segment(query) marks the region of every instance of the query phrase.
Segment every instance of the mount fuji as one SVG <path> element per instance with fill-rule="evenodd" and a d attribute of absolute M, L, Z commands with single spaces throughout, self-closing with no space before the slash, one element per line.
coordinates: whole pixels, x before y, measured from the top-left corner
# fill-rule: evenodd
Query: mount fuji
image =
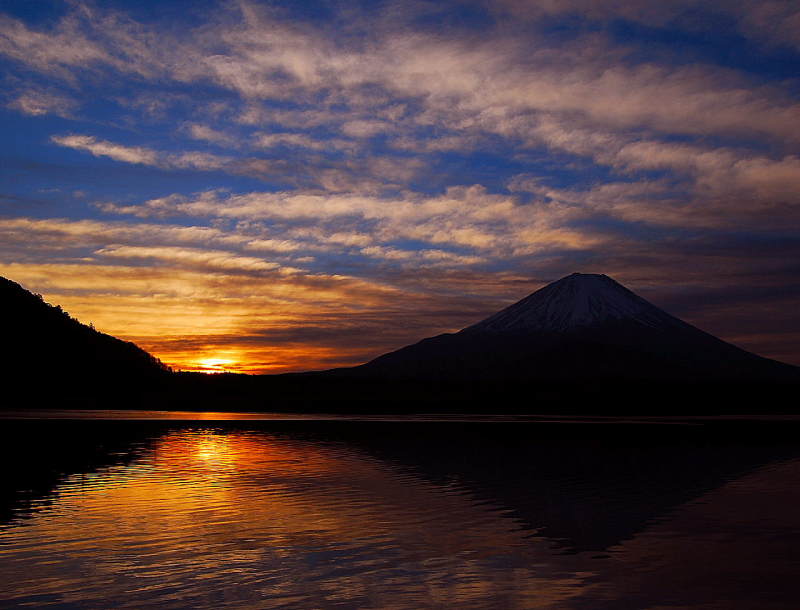
<path fill-rule="evenodd" d="M 577 329 L 603 325 L 611 321 L 628 320 L 650 328 L 687 326 L 679 320 L 667 314 L 629 290 L 606 275 L 574 273 L 544 287 L 518 302 L 480 322 L 467 328 L 463 332 L 569 332 Z"/>
<path fill-rule="evenodd" d="M 338 374 L 358 377 L 424 381 L 479 381 L 582 383 L 630 381 L 641 382 L 717 382 L 722 381 L 751 382 L 800 380 L 800 369 L 755 355 L 723 341 L 665 312 L 605 275 L 574 273 L 550 284 L 493 315 L 456 333 L 438 335 L 381 356 L 359 367 L 338 370 Z"/>

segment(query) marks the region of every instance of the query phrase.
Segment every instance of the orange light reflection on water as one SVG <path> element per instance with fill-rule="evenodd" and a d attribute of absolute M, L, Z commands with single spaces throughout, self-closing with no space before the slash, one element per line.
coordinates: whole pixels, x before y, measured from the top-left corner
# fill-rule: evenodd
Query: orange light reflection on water
<path fill-rule="evenodd" d="M 795 507 L 800 503 L 800 460 L 781 461 L 745 474 L 680 506 L 609 548 L 606 557 L 563 554 L 546 537 L 534 536 L 503 506 L 476 494 L 458 480 L 431 479 L 344 442 L 291 437 L 256 430 L 174 429 L 144 444 L 134 460 L 68 476 L 26 517 L 0 527 L 0 607 L 55 605 L 85 607 L 348 607 L 410 608 L 437 607 L 579 608 L 680 606 L 737 608 L 787 607 L 762 603 L 765 588 L 795 582 L 797 523 Z M 531 492 L 548 494 L 546 486 Z"/>
<path fill-rule="evenodd" d="M 59 488 L 56 504 L 43 509 L 23 526 L 0 533 L 0 559 L 5 567 L 0 582 L 4 595 L 53 596 L 64 604 L 99 605 L 134 598 L 128 605 L 198 606 L 212 593 L 235 599 L 249 591 L 248 607 L 269 607 L 286 603 L 309 607 L 325 598 L 350 607 L 417 607 L 445 602 L 462 606 L 512 594 L 527 607 L 553 607 L 581 591 L 584 578 L 562 565 L 549 563 L 546 541 L 531 541 L 513 520 L 505 518 L 484 502 L 477 503 L 462 489 L 448 490 L 391 467 L 361 452 L 333 443 L 316 443 L 272 437 L 263 433 L 186 430 L 166 434 L 137 462 L 67 479 Z M 492 563 L 498 551 L 505 556 L 515 549 L 527 559 L 512 570 Z"/>

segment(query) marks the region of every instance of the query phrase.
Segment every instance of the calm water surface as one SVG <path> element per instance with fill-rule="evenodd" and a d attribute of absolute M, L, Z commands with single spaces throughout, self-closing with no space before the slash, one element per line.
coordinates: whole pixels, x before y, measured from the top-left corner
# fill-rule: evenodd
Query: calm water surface
<path fill-rule="evenodd" d="M 800 445 L 792 422 L 676 425 L 517 422 L 345 421 L 94 421 L 87 416 L 81 421 L 2 421 L 4 479 L 0 493 L 0 607 L 163 608 L 211 607 L 290 608 L 797 608 L 796 584 L 800 571 Z"/>

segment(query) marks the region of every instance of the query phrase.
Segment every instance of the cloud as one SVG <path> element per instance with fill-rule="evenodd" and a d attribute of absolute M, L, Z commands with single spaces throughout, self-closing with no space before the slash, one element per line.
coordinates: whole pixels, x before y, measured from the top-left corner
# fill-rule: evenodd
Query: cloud
<path fill-rule="evenodd" d="M 70 117 L 72 112 L 78 105 L 77 101 L 64 95 L 35 89 L 29 89 L 18 94 L 12 101 L 8 103 L 8 107 L 31 116 L 43 116 L 48 114 L 52 114 L 64 117 Z"/>
<path fill-rule="evenodd" d="M 300 225 L 312 222 L 318 227 L 329 227 L 332 233 L 340 233 L 345 226 L 350 232 L 359 233 L 374 244 L 406 239 L 432 244 L 447 245 L 490 252 L 495 256 L 517 256 L 551 248 L 581 249 L 597 244 L 598 238 L 569 227 L 569 221 L 582 216 L 582 211 L 573 206 L 540 202 L 535 205 L 523 205 L 511 196 L 492 194 L 479 184 L 468 187 L 452 187 L 440 196 L 427 197 L 419 194 L 409 194 L 402 198 L 381 198 L 357 194 L 326 194 L 293 191 L 226 195 L 211 191 L 192 198 L 175 195 L 148 201 L 138 206 L 118 206 L 108 203 L 102 207 L 106 212 L 159 217 L 182 216 L 290 223 Z M 451 260 L 478 262 L 478 258 L 459 255 Z"/>
<path fill-rule="evenodd" d="M 230 157 L 202 152 L 185 152 L 181 153 L 164 155 L 161 159 L 160 166 L 167 168 L 191 169 L 203 171 L 226 170 L 231 166 L 232 160 Z"/>
<path fill-rule="evenodd" d="M 700 6 L 692 0 L 675 0 L 663 3 L 654 3 L 647 0 L 628 0 L 621 2 L 610 0 L 550 0 L 546 3 L 535 0 L 499 0 L 488 5 L 497 12 L 509 12 L 517 19 L 531 20 L 567 14 L 593 20 L 610 21 L 622 19 L 655 27 L 671 26 L 688 32 L 714 30 L 721 19 L 732 20 L 740 33 L 767 45 L 784 45 L 800 47 L 800 37 L 796 26 L 800 24 L 800 10 L 792 0 L 745 0 L 734 3 L 717 0 L 705 2 Z"/>
<path fill-rule="evenodd" d="M 480 137 L 476 135 L 442 135 L 444 136 L 431 137 L 402 136 L 390 139 L 388 143 L 391 147 L 401 150 L 411 151 L 419 153 L 424 153 L 447 152 L 447 151 L 465 153 L 476 149 L 481 141 Z"/>
<path fill-rule="evenodd" d="M 800 106 L 778 88 L 757 86 L 745 75 L 713 65 L 675 66 L 633 62 L 602 37 L 583 37 L 556 50 L 544 43 L 531 47 L 530 38 L 490 31 L 484 40 L 435 37 L 426 33 L 374 32 L 362 48 L 338 44 L 321 31 L 284 22 L 244 2 L 241 18 L 222 20 L 196 37 L 158 37 L 155 31 L 109 12 L 96 11 L 70 14 L 50 32 L 33 32 L 19 22 L 7 19 L 0 26 L 7 40 L 1 52 L 44 72 L 55 66 L 82 66 L 96 62 L 117 70 L 170 79 L 178 83 L 212 82 L 255 104 L 258 100 L 309 99 L 326 91 L 330 101 L 364 99 L 374 116 L 376 103 L 397 108 L 396 99 L 416 99 L 424 112 L 418 118 L 429 117 L 444 125 L 467 125 L 501 134 L 504 121 L 523 118 L 527 112 L 572 115 L 607 128 L 643 128 L 690 134 L 761 134 L 780 140 L 798 141 L 794 130 L 788 129 L 800 120 Z M 387 130 L 390 124 L 371 118 L 355 117 L 341 124 L 345 134 L 365 138 Z M 51 54 L 29 53 L 29 49 L 58 48 L 69 32 L 70 40 L 60 62 Z M 628 3 L 628 15 L 655 13 L 638 3 Z M 763 14 L 769 23 L 778 23 L 781 12 L 753 11 L 746 14 Z M 365 88 L 379 86 L 383 93 L 364 96 Z"/>
<path fill-rule="evenodd" d="M 102 140 L 98 140 L 92 136 L 74 134 L 62 136 L 52 136 L 51 141 L 61 146 L 78 150 L 85 150 L 97 157 L 107 157 L 120 162 L 145 165 L 169 169 L 193 169 L 203 171 L 210 171 L 224 169 L 231 164 L 232 158 L 203 152 L 164 153 L 145 147 L 129 146 Z"/>
<path fill-rule="evenodd" d="M 800 8 L 790 0 L 749 0 L 745 2 L 732 4 L 729 9 L 739 16 L 739 28 L 743 33 L 768 45 L 784 45 L 800 49 Z"/>
<path fill-rule="evenodd" d="M 522 40 L 487 40 L 484 44 L 454 39 L 442 40 L 420 34 L 387 36 L 363 54 L 327 47 L 326 41 L 317 41 L 313 47 L 327 52 L 293 54 L 274 48 L 281 35 L 268 41 L 257 37 L 257 30 L 281 26 L 263 19 L 238 32 L 244 39 L 241 45 L 231 43 L 225 65 L 246 70 L 251 78 L 226 80 L 221 83 L 249 99 L 272 98 L 277 94 L 263 81 L 277 69 L 292 76 L 290 88 L 314 90 L 331 86 L 343 93 L 376 82 L 393 96 L 409 96 L 423 100 L 426 113 L 445 125 L 472 123 L 477 128 L 501 132 L 503 121 L 532 112 L 577 113 L 581 118 L 608 127 L 644 127 L 681 133 L 760 133 L 781 139 L 794 137 L 785 130 L 800 117 L 800 107 L 778 92 L 752 87 L 742 75 L 714 66 L 672 67 L 649 64 L 625 66 L 604 42 L 582 40 L 554 55 L 552 48 L 531 49 Z M 356 120 L 344 124 L 346 134 L 368 137 L 386 129 L 386 123 Z M 597 46 L 595 58 L 588 59 L 586 45 Z"/>
<path fill-rule="evenodd" d="M 655 142 L 641 142 L 624 146 L 615 157 L 615 162 L 638 169 L 668 169 L 686 173 L 696 181 L 697 194 L 705 198 L 725 196 L 749 201 L 754 205 L 766 205 L 770 207 L 800 204 L 800 157 L 791 155 L 776 159 L 754 154 L 748 151 L 720 148 L 714 149 L 691 145 L 680 145 Z M 728 211 L 737 212 L 734 201 Z"/>
<path fill-rule="evenodd" d="M 125 244 L 133 246 L 162 246 L 199 247 L 213 249 L 251 249 L 257 251 L 280 251 L 281 248 L 268 249 L 269 242 L 262 231 L 245 231 L 227 232 L 214 227 L 84 220 L 72 220 L 63 218 L 39 219 L 19 217 L 0 219 L 0 234 L 3 246 L 18 258 L 26 257 L 38 260 L 43 256 L 46 260 L 59 250 L 68 255 L 73 251 L 77 257 L 89 256 L 94 249 L 114 244 Z M 289 251 L 286 243 L 276 240 L 276 244 L 284 243 L 282 250 Z M 33 250 L 26 250 L 25 245 L 36 245 Z M 297 249 L 305 247 L 302 243 L 296 243 Z"/>
<path fill-rule="evenodd" d="M 421 261 L 428 264 L 449 266 L 458 265 L 472 265 L 487 261 L 482 257 L 461 255 L 451 252 L 435 249 L 406 250 L 390 247 L 370 246 L 361 249 L 360 253 L 370 257 L 374 257 L 384 261 L 392 262 L 396 261 L 412 263 L 414 267 L 418 267 Z"/>
<path fill-rule="evenodd" d="M 364 158 L 329 159 L 324 157 L 282 158 L 237 157 L 200 151 L 166 152 L 146 147 L 126 145 L 98 139 L 90 135 L 71 134 L 51 136 L 51 141 L 63 147 L 86 151 L 97 157 L 107 157 L 120 162 L 150 166 L 168 170 L 184 169 L 200 171 L 222 171 L 229 174 L 252 177 L 267 182 L 287 183 L 299 187 L 318 186 L 330 191 L 348 191 L 372 193 L 389 188 L 396 188 L 407 182 L 425 167 L 420 159 L 373 156 Z M 318 140 L 299 134 L 258 134 L 256 144 L 264 148 L 284 146 L 333 151 L 352 150 L 351 143 L 340 139 Z"/>
<path fill-rule="evenodd" d="M 106 141 L 98 140 L 91 136 L 79 135 L 67 135 L 65 136 L 53 136 L 50 140 L 61 146 L 81 150 L 85 150 L 96 156 L 104 156 L 115 160 L 133 164 L 158 165 L 158 156 L 155 151 L 142 147 L 125 146 Z"/>
<path fill-rule="evenodd" d="M 517 150 L 550 148 L 625 171 L 653 169 L 642 156 L 644 147 L 662 147 L 661 158 L 671 151 L 679 157 L 681 147 L 659 141 L 676 135 L 727 140 L 739 147 L 746 138 L 796 147 L 800 106 L 784 86 L 759 82 L 751 75 L 707 63 L 679 64 L 635 61 L 635 49 L 621 47 L 602 35 L 582 35 L 556 46 L 544 37 L 521 36 L 512 29 L 488 29 L 481 41 L 457 32 L 437 37 L 424 30 L 412 32 L 383 27 L 367 32 L 364 46 L 342 42 L 312 25 L 287 22 L 247 2 L 239 4 L 240 12 L 223 12 L 195 37 L 159 32 L 155 26 L 139 24 L 111 10 L 75 8 L 51 29 L 34 31 L 12 18 L 1 22 L 0 29 L 9 33 L 4 53 L 45 73 L 50 65 L 18 50 L 41 47 L 48 37 L 57 42 L 69 32 L 77 47 L 74 57 L 113 69 L 176 84 L 214 83 L 240 96 L 245 108 L 234 120 L 255 127 L 271 126 L 248 134 L 246 141 L 266 150 L 295 149 L 315 152 L 302 157 L 291 151 L 281 158 L 229 157 L 202 151 L 162 152 L 155 147 L 113 143 L 85 135 L 54 136 L 52 141 L 120 161 L 174 169 L 226 172 L 303 188 L 314 186 L 330 191 L 378 193 L 382 190 L 402 188 L 422 174 L 433 175 L 431 164 L 399 155 L 379 155 L 363 146 L 373 135 L 386 135 L 389 150 L 432 156 L 450 152 L 465 154 L 500 137 Z M 540 4 L 507 2 L 505 10 L 528 12 L 529 16 L 580 13 L 591 19 L 623 18 L 653 25 L 673 24 L 690 7 L 686 2 L 658 8 L 641 2 L 587 4 L 578 0 Z M 184 132 L 190 137 L 226 147 L 245 141 L 232 125 L 188 121 Z M 773 24 L 792 15 L 773 2 L 768 11 L 748 2 L 735 18 Z M 69 52 L 58 69 L 80 64 Z M 329 131 L 326 135 L 301 131 L 322 126 Z M 350 27 L 364 29 L 366 22 L 356 17 Z M 755 152 L 739 151 L 739 158 L 754 158 Z M 273 103 L 292 98 L 291 108 Z M 337 130 L 353 139 L 332 136 Z M 714 4 L 710 12 L 728 10 Z"/>
<path fill-rule="evenodd" d="M 75 14 L 65 16 L 50 32 L 41 32 L 30 29 L 21 21 L 0 15 L 0 53 L 45 72 L 56 72 L 62 75 L 66 74 L 64 67 L 85 66 L 111 60 L 101 43 L 91 40 L 80 30 L 85 26 Z"/>
<path fill-rule="evenodd" d="M 750 151 L 650 141 L 626 144 L 613 151 L 606 150 L 601 156 L 606 163 L 624 170 L 669 170 L 670 178 L 642 178 L 619 182 L 607 182 L 585 189 L 548 187 L 538 179 L 519 176 L 510 182 L 511 190 L 529 192 L 562 204 L 608 213 L 625 220 L 678 227 L 747 227 L 750 231 L 797 230 L 800 207 L 800 158 L 792 155 L 776 159 L 754 154 Z"/>
<path fill-rule="evenodd" d="M 201 140 L 224 146 L 234 146 L 236 143 L 236 139 L 224 132 L 212 128 L 206 125 L 195 123 L 188 123 L 185 128 L 190 137 L 196 140 Z"/>
<path fill-rule="evenodd" d="M 226 251 L 192 248 L 127 246 L 121 245 L 112 245 L 97 250 L 93 253 L 102 258 L 106 257 L 138 260 L 143 261 L 158 261 L 183 267 L 198 267 L 205 270 L 220 270 L 253 272 L 266 271 L 297 272 L 297 269 L 282 269 L 280 264 L 258 258 L 239 256 Z"/>
<path fill-rule="evenodd" d="M 391 126 L 387 123 L 383 121 L 369 120 L 354 120 L 344 123 L 341 127 L 342 132 L 349 136 L 359 138 L 368 138 L 383 133 L 385 133 L 392 130 Z"/>
<path fill-rule="evenodd" d="M 321 139 L 300 133 L 257 133 L 255 136 L 255 145 L 264 148 L 272 148 L 281 146 L 303 148 L 321 151 L 328 150 L 338 151 L 341 150 L 355 150 L 356 145 L 351 141 L 335 138 Z"/>

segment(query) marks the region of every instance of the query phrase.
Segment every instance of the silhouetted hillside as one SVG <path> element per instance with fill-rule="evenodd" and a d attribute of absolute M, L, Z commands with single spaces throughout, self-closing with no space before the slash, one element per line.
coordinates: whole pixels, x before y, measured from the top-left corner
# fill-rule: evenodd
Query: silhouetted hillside
<path fill-rule="evenodd" d="M 2 322 L 3 349 L 0 358 L 6 393 L 13 392 L 14 398 L 5 402 L 4 407 L 9 409 L 24 408 L 35 402 L 39 407 L 44 398 L 58 398 L 105 397 L 124 402 L 130 397 L 157 387 L 169 371 L 161 362 L 134 344 L 100 332 L 75 320 L 59 306 L 46 303 L 41 297 L 26 290 L 18 284 L 5 278 L 0 278 L 0 310 Z"/>

